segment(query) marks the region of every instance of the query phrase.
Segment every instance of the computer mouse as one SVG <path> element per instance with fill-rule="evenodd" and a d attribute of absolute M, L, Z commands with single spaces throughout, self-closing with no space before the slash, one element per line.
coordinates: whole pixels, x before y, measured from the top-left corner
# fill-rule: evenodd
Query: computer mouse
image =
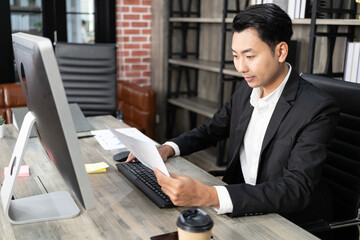
<path fill-rule="evenodd" d="M 122 151 L 124 152 L 120 152 L 114 155 L 113 158 L 115 161 L 122 162 L 126 161 L 127 158 L 130 153 L 130 151 Z"/>

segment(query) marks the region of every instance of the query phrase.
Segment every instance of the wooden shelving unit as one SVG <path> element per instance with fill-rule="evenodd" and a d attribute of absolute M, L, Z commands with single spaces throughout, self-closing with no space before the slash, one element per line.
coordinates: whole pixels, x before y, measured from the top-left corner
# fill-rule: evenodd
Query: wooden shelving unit
<path fill-rule="evenodd" d="M 228 10 L 228 3 L 231 2 L 233 7 L 235 4 L 230 0 L 224 0 L 224 10 L 222 16 L 216 15 L 216 17 L 202 17 L 200 13 L 200 0 L 192 6 L 197 6 L 197 10 L 191 10 L 190 6 L 183 7 L 175 15 L 171 8 L 173 3 L 170 3 L 169 20 L 169 39 L 168 62 L 167 116 L 167 127 L 166 134 L 167 138 L 172 137 L 171 131 L 174 125 L 176 110 L 181 109 L 189 111 L 190 115 L 190 127 L 195 127 L 196 116 L 199 115 L 209 118 L 222 106 L 224 98 L 223 91 L 224 82 L 231 82 L 234 86 L 241 78 L 241 74 L 236 71 L 231 61 L 226 61 L 225 56 L 226 32 L 231 31 L 231 25 L 233 18 L 227 14 L 236 12 L 240 9 Z M 222 28 L 222 36 L 215 36 L 221 39 L 221 54 L 220 61 L 213 61 L 199 58 L 199 32 L 204 23 L 207 26 L 217 25 Z M 219 86 L 217 101 L 211 101 L 198 96 L 198 87 L 197 79 L 200 70 L 216 74 L 219 80 L 218 82 Z M 186 42 L 186 38 L 190 33 L 196 35 L 194 41 L 196 44 L 195 50 L 188 51 L 186 43 L 182 43 L 181 52 L 173 52 L 172 47 L 173 34 L 174 28 L 182 32 L 181 36 L 176 38 Z M 316 26 L 360 26 L 360 20 L 352 19 L 322 19 L 316 18 Z M 293 25 L 297 25 L 309 32 L 312 25 L 312 18 L 304 19 L 292 19 Z M 224 164 L 220 158 L 224 153 L 218 153 L 218 165 Z M 186 89 L 178 89 L 181 82 L 186 84 Z M 176 85 L 176 90 L 171 89 Z M 237 0 L 232 0 L 235 2 L 242 2 Z M 209 50 L 214 52 L 214 49 Z M 219 148 L 224 148 L 223 145 Z"/>
<path fill-rule="evenodd" d="M 348 8 L 344 8 L 341 2 L 335 3 L 332 1 L 328 1 L 324 4 L 317 0 L 313 0 L 312 3 L 311 16 L 308 61 L 307 72 L 313 74 L 314 72 L 314 68 L 315 60 L 314 60 L 317 38 L 326 38 L 327 49 L 325 59 L 326 63 L 324 72 L 318 74 L 330 77 L 343 78 L 344 70 L 338 72 L 333 70 L 333 58 L 339 56 L 334 56 L 334 50 L 337 38 L 345 38 L 347 43 L 353 41 L 355 34 L 355 26 L 360 26 L 360 20 L 355 19 L 357 8 L 355 1 L 351 1 Z M 327 26 L 319 31 L 318 26 L 322 25 Z M 329 19 L 318 19 L 318 15 L 323 16 Z M 340 26 L 346 26 L 342 31 L 338 31 Z M 341 19 L 344 17 L 349 19 Z M 343 49 L 347 49 L 345 45 Z"/>
<path fill-rule="evenodd" d="M 194 59 L 170 59 L 169 58 L 168 63 L 176 65 L 181 66 L 198 69 L 201 70 L 212 71 L 210 72 L 220 73 L 219 62 L 202 60 Z M 223 73 L 230 76 L 242 77 L 240 73 L 236 71 L 234 67 L 230 68 L 223 68 Z"/>
<path fill-rule="evenodd" d="M 240 10 L 240 1 L 236 0 L 223 0 L 223 8 L 222 12 L 218 12 L 221 17 L 202 17 L 200 11 L 200 0 L 191 6 L 181 6 L 187 1 L 178 1 L 179 6 L 177 12 L 172 9 L 174 3 L 169 3 L 169 46 L 168 69 L 167 114 L 167 138 L 171 137 L 175 119 L 174 115 L 178 109 L 183 109 L 189 111 L 190 125 L 191 128 L 196 126 L 196 119 L 198 114 L 207 118 L 211 118 L 216 111 L 223 105 L 224 97 L 224 84 L 229 82 L 232 86 L 232 91 L 234 91 L 236 83 L 242 79 L 241 75 L 235 69 L 231 61 L 226 61 L 225 57 L 226 37 L 226 33 L 231 31 L 232 16 L 230 19 L 229 14 L 234 14 Z M 217 50 L 221 50 L 221 56 L 219 61 L 215 61 L 199 59 L 199 32 L 201 24 L 215 24 L 221 27 L 221 44 Z M 211 101 L 198 96 L 198 78 L 199 70 L 215 74 L 218 81 L 218 94 L 217 101 Z M 195 51 L 188 51 L 185 39 L 190 31 L 196 32 L 195 43 L 196 41 Z M 178 41 L 181 42 L 181 52 L 174 52 L 172 48 L 172 40 L 174 30 L 181 30 L 181 37 L 177 36 Z M 217 165 L 223 165 L 223 146 L 219 146 L 217 161 Z M 181 82 L 185 82 L 186 86 L 186 90 L 180 89 Z M 233 9 L 229 9 L 228 4 L 230 1 L 232 6 Z M 209 50 L 214 52 L 214 49 Z"/>
<path fill-rule="evenodd" d="M 174 105 L 184 109 L 188 110 L 206 117 L 211 118 L 215 113 L 218 109 L 218 107 L 217 103 L 208 100 L 195 97 L 179 97 L 177 98 L 172 98 L 168 99 L 168 102 Z"/>

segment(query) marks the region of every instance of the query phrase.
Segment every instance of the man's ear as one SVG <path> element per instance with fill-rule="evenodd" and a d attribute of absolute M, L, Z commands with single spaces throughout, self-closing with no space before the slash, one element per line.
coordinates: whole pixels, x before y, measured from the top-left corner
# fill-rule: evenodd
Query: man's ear
<path fill-rule="evenodd" d="M 288 54 L 288 44 L 285 42 L 281 42 L 279 43 L 278 43 L 275 49 L 275 53 L 277 57 L 279 62 L 285 62 L 286 59 Z"/>

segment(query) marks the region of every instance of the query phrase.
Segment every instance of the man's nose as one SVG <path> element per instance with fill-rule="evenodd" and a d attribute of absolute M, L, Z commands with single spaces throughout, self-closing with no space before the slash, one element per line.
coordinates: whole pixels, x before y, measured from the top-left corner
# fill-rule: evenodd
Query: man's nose
<path fill-rule="evenodd" d="M 237 59 L 239 60 L 235 60 L 234 62 L 236 70 L 240 73 L 244 73 L 248 71 L 248 68 L 244 60 L 242 59 Z"/>

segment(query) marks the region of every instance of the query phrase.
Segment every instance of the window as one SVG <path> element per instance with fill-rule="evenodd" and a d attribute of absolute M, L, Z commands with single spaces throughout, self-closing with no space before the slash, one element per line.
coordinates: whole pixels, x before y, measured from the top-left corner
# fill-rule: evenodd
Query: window
<path fill-rule="evenodd" d="M 12 32 L 19 32 L 19 31 L 28 33 L 36 35 L 42 35 L 42 29 L 43 25 L 42 20 L 42 9 L 41 0 L 10 0 L 11 25 Z"/>
<path fill-rule="evenodd" d="M 14 64 L 11 33 L 18 32 L 23 32 L 46 37 L 50 39 L 53 43 L 59 42 L 63 42 L 84 43 L 82 42 L 94 43 L 96 37 L 96 42 L 101 43 L 116 43 L 116 32 L 115 21 L 116 0 L 0 0 L 0 51 L 1 55 L 0 62 L 0 71 L 3 75 L 0 79 L 0 83 L 15 82 L 14 69 Z M 84 20 L 84 29 L 82 26 Z"/>
<path fill-rule="evenodd" d="M 94 26 L 95 22 L 94 0 L 67 0 L 66 4 L 67 34 L 68 42 L 77 43 L 94 43 Z"/>

